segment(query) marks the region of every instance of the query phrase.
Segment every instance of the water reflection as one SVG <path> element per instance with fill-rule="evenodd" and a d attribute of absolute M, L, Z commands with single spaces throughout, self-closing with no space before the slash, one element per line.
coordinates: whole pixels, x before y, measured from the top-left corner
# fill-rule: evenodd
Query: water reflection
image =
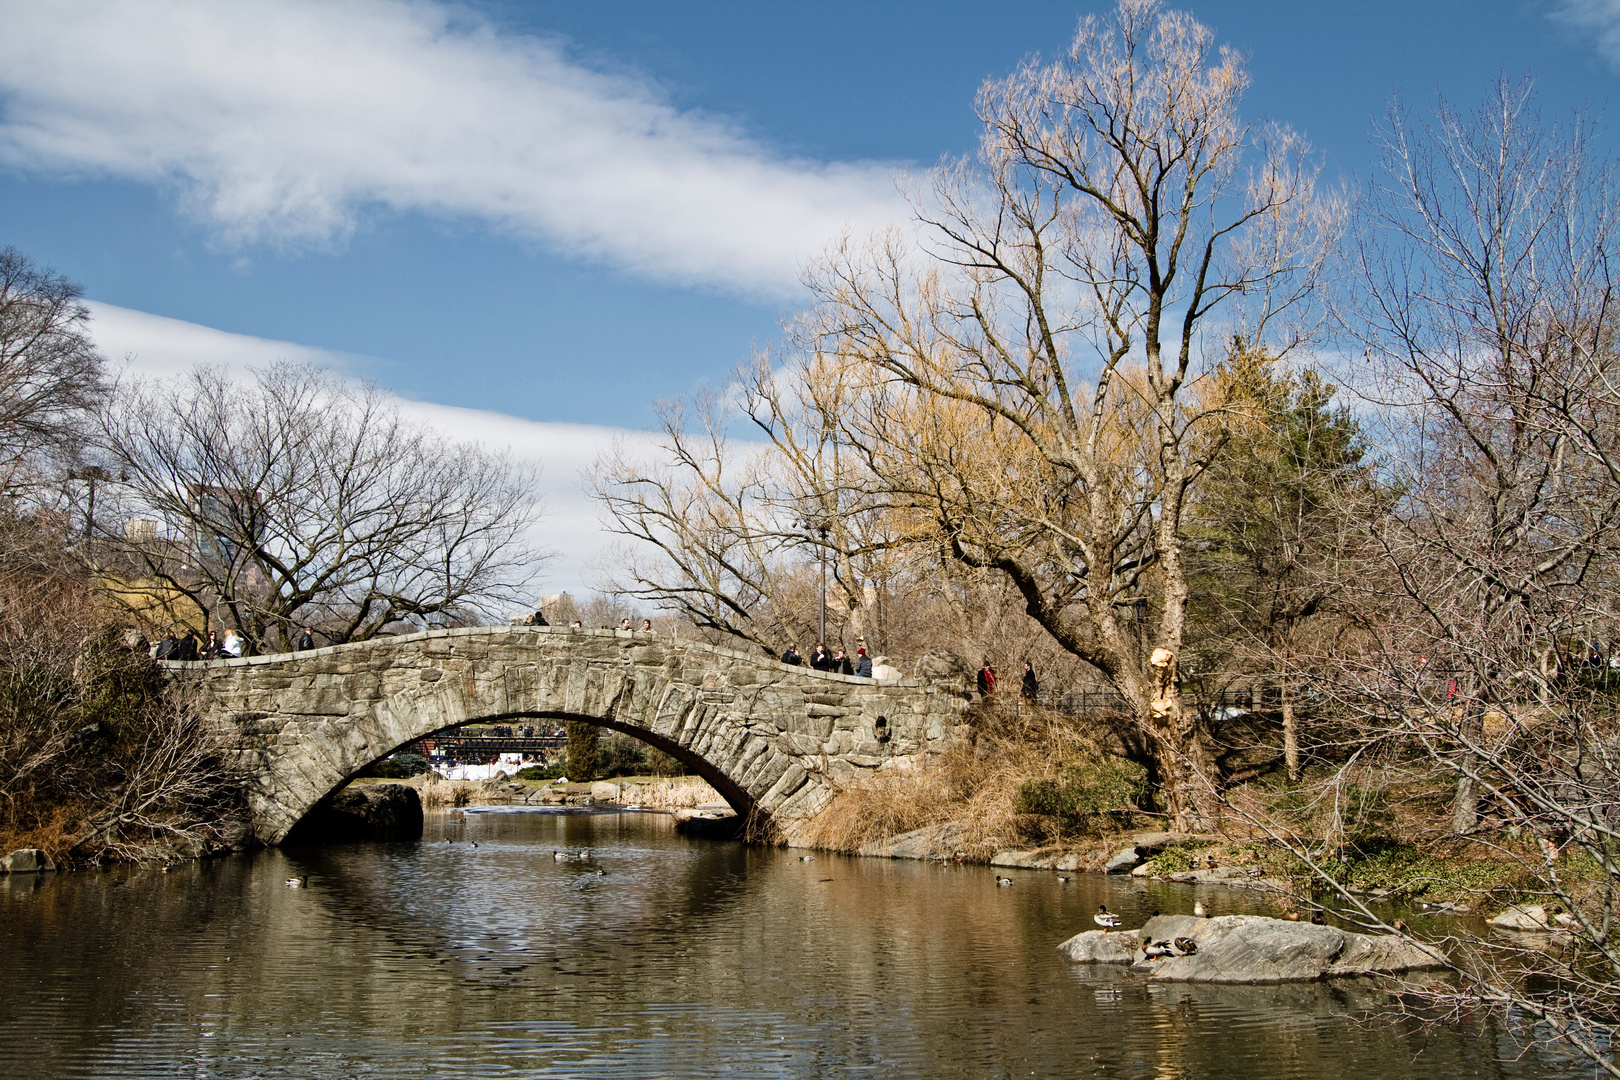
<path fill-rule="evenodd" d="M 1047 873 L 1015 873 L 1015 887 L 996 889 L 989 869 L 818 856 L 684 840 L 658 815 L 452 813 L 431 818 L 424 842 L 264 852 L 161 872 L 126 870 L 15 880 L 0 891 L 0 932 L 9 970 L 0 988 L 0 1076 L 385 1077 L 630 1077 L 1009 1076 L 1438 1078 L 1554 1075 L 1532 1062 L 1504 1066 L 1496 1039 L 1449 1031 L 1428 1038 L 1383 1022 L 1357 1024 L 1381 999 L 1361 984 L 1245 988 L 1152 985 L 1117 969 L 1069 968 L 1053 949 L 1103 902 L 1132 922 L 1156 910 L 1188 910 L 1195 894 L 1186 887 L 1079 876 L 1066 889 Z M 1259 904 L 1238 892 L 1207 893 L 1230 912 Z M 593 864 L 555 861 L 553 849 L 586 847 Z M 283 880 L 305 874 L 308 887 L 289 890 Z"/>

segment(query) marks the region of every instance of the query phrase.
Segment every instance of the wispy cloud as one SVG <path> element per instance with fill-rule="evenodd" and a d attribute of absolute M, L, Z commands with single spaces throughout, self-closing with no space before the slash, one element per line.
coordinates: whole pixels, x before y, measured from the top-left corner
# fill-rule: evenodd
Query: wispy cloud
<path fill-rule="evenodd" d="M 651 452 L 654 438 L 649 433 L 590 425 L 536 422 L 497 413 L 398 399 L 401 413 L 452 438 L 475 442 L 542 466 L 540 492 L 546 513 L 531 538 L 537 546 L 557 553 L 541 575 L 545 591 L 588 588 L 594 581 L 600 557 L 612 538 L 601 530 L 595 506 L 585 497 L 580 478 L 597 456 L 618 443 Z M 126 377 L 168 379 L 192 370 L 199 363 L 218 365 L 238 375 L 279 360 L 308 363 L 350 376 L 367 359 L 293 343 L 230 333 L 200 325 L 93 301 L 91 332 L 99 348 Z"/>
<path fill-rule="evenodd" d="M 889 164 L 797 161 L 773 153 L 720 117 L 676 109 L 652 82 L 583 65 L 561 41 L 508 33 L 468 9 L 428 0 L 273 0 L 225 4 L 210 0 L 0 0 L 0 163 L 55 175 L 109 176 L 176 187 L 183 205 L 227 245 L 323 248 L 342 244 L 368 212 L 419 212 L 471 220 L 654 278 L 775 296 L 793 292 L 800 263 L 846 227 L 864 229 L 901 216 Z"/>
<path fill-rule="evenodd" d="M 1553 10 L 1553 18 L 1591 37 L 1593 47 L 1612 65 L 1620 68 L 1620 0 L 1563 0 Z"/>

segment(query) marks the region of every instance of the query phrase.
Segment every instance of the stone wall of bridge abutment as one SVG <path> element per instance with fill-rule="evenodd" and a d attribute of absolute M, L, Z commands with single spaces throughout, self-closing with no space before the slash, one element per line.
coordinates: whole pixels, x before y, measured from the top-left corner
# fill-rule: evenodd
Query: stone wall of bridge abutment
<path fill-rule="evenodd" d="M 433 631 L 286 654 L 168 665 L 173 679 L 190 689 L 244 787 L 256 834 L 263 843 L 277 844 L 305 814 L 373 762 L 414 741 L 463 723 L 501 719 L 587 720 L 630 735 L 677 757 L 716 787 L 738 810 L 786 830 L 819 814 L 840 788 L 879 768 L 919 765 L 966 734 L 966 708 L 974 695 L 967 666 L 943 653 L 919 660 L 917 678 L 883 682 L 819 672 L 738 651 L 632 631 L 497 626 Z"/>

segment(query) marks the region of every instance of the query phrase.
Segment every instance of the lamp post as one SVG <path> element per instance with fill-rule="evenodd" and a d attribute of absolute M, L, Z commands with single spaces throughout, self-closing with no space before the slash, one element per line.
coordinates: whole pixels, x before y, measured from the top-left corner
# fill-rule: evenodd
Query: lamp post
<path fill-rule="evenodd" d="M 818 643 L 824 645 L 826 638 L 825 628 L 826 620 L 827 575 L 826 542 L 829 529 L 823 525 L 817 530 L 821 539 L 821 545 L 819 549 L 821 568 L 820 613 Z"/>

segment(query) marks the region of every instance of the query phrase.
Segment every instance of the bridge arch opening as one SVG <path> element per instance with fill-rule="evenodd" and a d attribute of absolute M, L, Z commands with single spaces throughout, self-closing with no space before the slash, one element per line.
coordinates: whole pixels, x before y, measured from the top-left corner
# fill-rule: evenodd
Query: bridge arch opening
<path fill-rule="evenodd" d="M 469 718 L 401 743 L 372 758 L 340 779 L 307 809 L 288 831 L 288 838 L 297 837 L 309 821 L 315 817 L 354 781 L 378 763 L 415 744 L 467 725 L 503 723 L 512 721 L 537 720 L 552 723 L 582 722 L 622 734 L 660 751 L 681 762 L 690 772 L 706 781 L 728 803 L 741 819 L 769 828 L 769 820 L 748 792 L 717 766 L 689 748 L 638 726 L 610 719 L 557 711 L 516 711 Z"/>

